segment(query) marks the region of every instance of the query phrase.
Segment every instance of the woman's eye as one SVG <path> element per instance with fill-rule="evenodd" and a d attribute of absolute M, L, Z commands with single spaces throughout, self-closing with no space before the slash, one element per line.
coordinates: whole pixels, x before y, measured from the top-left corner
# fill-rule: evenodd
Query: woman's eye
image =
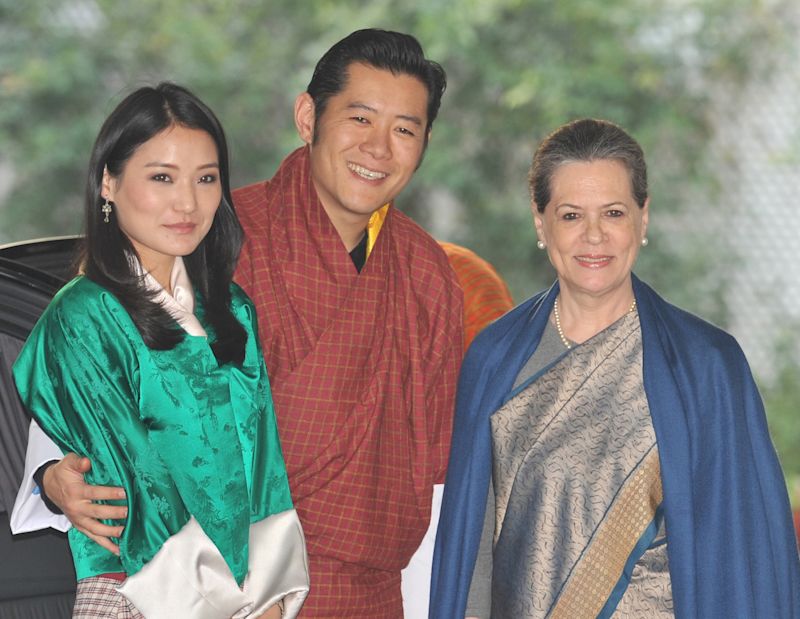
<path fill-rule="evenodd" d="M 208 175 L 203 175 L 200 179 L 200 183 L 206 183 L 208 184 L 216 182 L 217 178 L 217 176 L 212 174 L 206 174 Z"/>
<path fill-rule="evenodd" d="M 613 209 L 608 211 L 607 210 L 607 215 L 611 217 L 620 217 L 624 216 L 624 212 L 621 210 L 617 209 Z"/>
<path fill-rule="evenodd" d="M 167 174 L 161 173 L 160 174 L 156 174 L 152 176 L 152 180 L 160 182 L 170 182 L 170 178 Z"/>
<path fill-rule="evenodd" d="M 568 221 L 577 219 L 578 218 L 578 214 L 574 212 L 570 212 L 566 213 L 562 216 L 564 220 L 568 220 Z"/>

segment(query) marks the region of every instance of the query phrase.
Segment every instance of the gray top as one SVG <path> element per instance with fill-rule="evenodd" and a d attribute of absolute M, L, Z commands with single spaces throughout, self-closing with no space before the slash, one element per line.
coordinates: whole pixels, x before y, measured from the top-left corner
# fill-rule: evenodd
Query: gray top
<path fill-rule="evenodd" d="M 492 551 L 495 521 L 495 499 L 492 481 L 490 476 L 487 498 L 487 503 L 480 543 L 469 592 L 465 616 L 481 619 L 489 619 L 491 612 L 492 560 Z M 564 345 L 554 325 L 549 320 L 536 349 L 517 375 L 513 386 L 514 390 L 568 350 Z"/>

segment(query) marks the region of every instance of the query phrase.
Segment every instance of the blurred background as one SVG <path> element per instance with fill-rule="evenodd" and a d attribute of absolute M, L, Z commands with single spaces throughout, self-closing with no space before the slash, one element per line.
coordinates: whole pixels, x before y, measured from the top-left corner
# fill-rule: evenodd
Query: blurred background
<path fill-rule="evenodd" d="M 424 164 L 398 204 L 438 238 L 466 245 L 494 264 L 519 301 L 552 282 L 554 273 L 535 243 L 525 177 L 537 142 L 561 123 L 585 115 L 619 122 L 642 143 L 649 163 L 652 197 L 648 247 L 642 252 L 636 271 L 667 298 L 734 333 L 744 348 L 760 386 L 794 505 L 800 508 L 800 270 L 796 267 L 800 246 L 800 36 L 800 4 L 795 0 L 422 0 L 417 2 L 324 0 L 139 0 L 132 2 L 105 0 L 0 0 L 0 243 L 80 232 L 81 199 L 89 153 L 101 121 L 133 87 L 168 79 L 190 87 L 216 110 L 230 138 L 235 186 L 270 177 L 284 155 L 300 144 L 292 125 L 294 96 L 305 89 L 316 61 L 328 47 L 354 29 L 371 26 L 411 32 L 447 71 L 449 84 Z"/>

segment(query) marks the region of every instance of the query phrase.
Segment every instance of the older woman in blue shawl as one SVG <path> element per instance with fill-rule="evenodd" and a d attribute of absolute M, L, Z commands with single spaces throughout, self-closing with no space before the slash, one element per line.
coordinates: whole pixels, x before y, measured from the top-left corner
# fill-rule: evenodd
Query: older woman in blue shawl
<path fill-rule="evenodd" d="M 784 480 L 767 429 L 763 406 L 742 351 L 731 335 L 667 303 L 631 273 L 640 247 L 646 245 L 649 207 L 645 161 L 639 144 L 619 127 L 604 121 L 582 119 L 559 128 L 542 143 L 534 158 L 530 180 L 539 249 L 546 249 L 559 278 L 553 286 L 514 309 L 480 334 L 466 356 L 460 379 L 452 449 L 434 561 L 430 614 L 431 618 L 646 617 L 800 617 L 800 569 Z"/>

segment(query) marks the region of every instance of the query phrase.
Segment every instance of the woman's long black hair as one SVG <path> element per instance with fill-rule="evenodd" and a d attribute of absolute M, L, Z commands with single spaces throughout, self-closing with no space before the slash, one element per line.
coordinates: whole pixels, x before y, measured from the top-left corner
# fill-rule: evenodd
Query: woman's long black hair
<path fill-rule="evenodd" d="M 220 204 L 208 233 L 193 253 L 183 258 L 188 274 L 205 308 L 213 352 L 220 363 L 242 363 L 247 333 L 231 312 L 230 286 L 243 239 L 243 232 L 232 206 L 227 145 L 222 126 L 212 111 L 189 90 L 166 81 L 154 87 L 139 88 L 124 99 L 104 122 L 93 147 L 87 181 L 85 208 L 85 228 L 81 264 L 86 276 L 111 291 L 128 311 L 148 348 L 164 350 L 173 348 L 184 338 L 184 332 L 166 310 L 155 301 L 156 293 L 145 289 L 142 277 L 132 270 L 128 257 L 138 255 L 131 242 L 119 227 L 115 212 L 110 213 L 110 222 L 105 223 L 101 193 L 104 168 L 113 177 L 118 177 L 137 148 L 172 125 L 205 131 L 216 144 L 222 193 Z"/>

